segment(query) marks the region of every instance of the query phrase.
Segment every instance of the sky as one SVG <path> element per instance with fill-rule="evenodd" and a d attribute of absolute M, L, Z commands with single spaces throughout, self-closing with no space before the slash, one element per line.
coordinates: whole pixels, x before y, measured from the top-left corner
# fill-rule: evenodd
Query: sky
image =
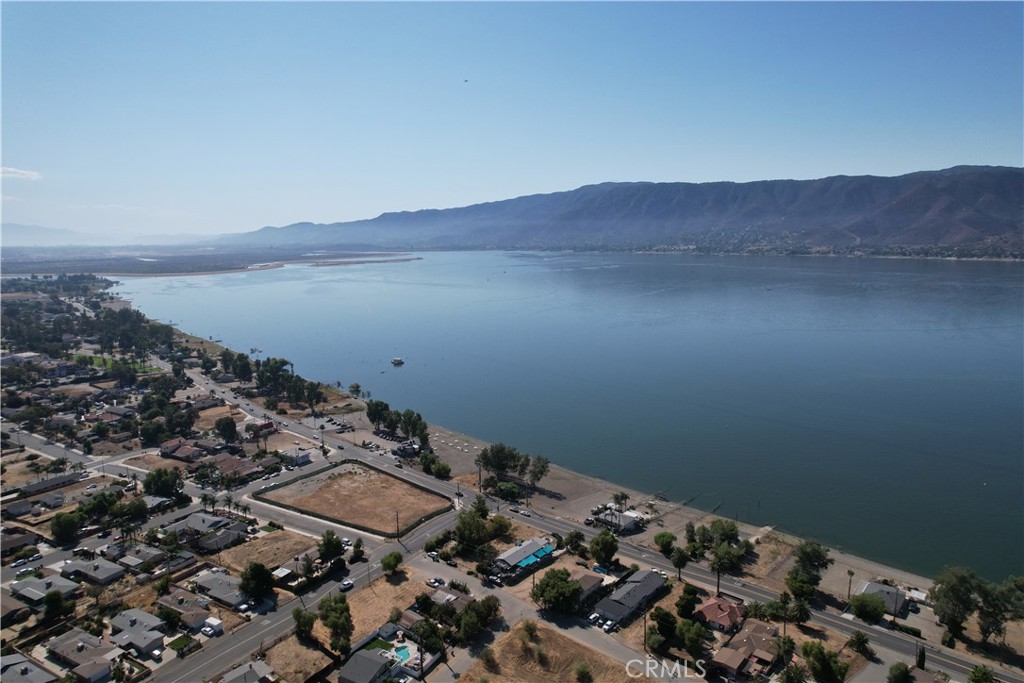
<path fill-rule="evenodd" d="M 0 2 L 3 221 L 60 228 L 126 239 L 161 234 L 217 234 L 304 221 L 332 222 L 371 218 L 384 212 L 460 206 L 611 181 L 706 182 L 871 174 L 884 176 L 967 164 L 1024 166 L 1024 3 L 973 3 L 690 3 L 287 3 L 189 2 L 18 3 Z"/>

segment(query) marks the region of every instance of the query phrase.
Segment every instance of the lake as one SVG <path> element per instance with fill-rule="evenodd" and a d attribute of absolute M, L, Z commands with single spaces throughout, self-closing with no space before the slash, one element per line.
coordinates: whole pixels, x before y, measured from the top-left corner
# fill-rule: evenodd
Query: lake
<path fill-rule="evenodd" d="M 719 257 L 669 254 L 430 252 L 413 261 L 329 267 L 295 266 L 236 274 L 126 279 L 116 290 L 149 316 L 247 353 L 252 348 L 293 361 L 297 373 L 326 382 L 357 383 L 397 409 L 413 408 L 433 423 L 548 457 L 559 465 L 690 504 L 756 524 L 770 524 L 891 565 L 931 576 L 945 564 L 964 564 L 995 580 L 1024 569 L 1024 265 L 1016 263 L 810 257 Z M 397 355 L 407 362 L 399 369 L 389 363 Z"/>

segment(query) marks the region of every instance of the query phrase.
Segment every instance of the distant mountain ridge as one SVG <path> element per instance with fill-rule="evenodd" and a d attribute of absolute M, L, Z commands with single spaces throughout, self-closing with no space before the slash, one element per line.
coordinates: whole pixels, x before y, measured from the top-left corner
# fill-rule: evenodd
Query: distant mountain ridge
<path fill-rule="evenodd" d="M 533 195 L 457 208 L 388 213 L 372 219 L 330 224 L 301 223 L 226 236 L 219 239 L 223 245 L 419 249 L 655 249 L 740 253 L 765 252 L 904 253 L 930 255 L 1006 256 L 1024 256 L 1024 168 L 963 166 L 937 171 L 924 171 L 894 177 L 836 176 L 813 180 L 769 180 L 749 182 L 667 183 L 638 182 L 593 184 L 570 191 Z"/>

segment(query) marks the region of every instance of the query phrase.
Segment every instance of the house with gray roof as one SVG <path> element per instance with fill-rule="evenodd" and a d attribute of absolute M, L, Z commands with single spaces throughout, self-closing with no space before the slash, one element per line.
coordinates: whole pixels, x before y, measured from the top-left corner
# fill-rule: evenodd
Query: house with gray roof
<path fill-rule="evenodd" d="M 174 531 L 179 534 L 195 534 L 204 535 L 213 531 L 229 525 L 230 521 L 224 518 L 203 512 L 194 512 L 183 519 L 164 528 L 168 532 Z"/>
<path fill-rule="evenodd" d="M 221 683 L 273 683 L 278 680 L 273 669 L 263 661 L 259 660 L 254 660 L 235 668 L 230 671 L 221 679 Z"/>
<path fill-rule="evenodd" d="M 595 610 L 602 618 L 611 620 L 618 623 L 631 617 L 642 610 L 661 591 L 665 584 L 664 580 L 655 570 L 642 570 L 633 573 L 610 595 L 597 603 Z"/>
<path fill-rule="evenodd" d="M 182 626 L 191 631 L 200 630 L 212 613 L 208 609 L 209 601 L 191 592 L 183 590 L 177 590 L 170 594 L 159 598 L 157 604 L 168 608 L 179 614 Z"/>
<path fill-rule="evenodd" d="M 67 560 L 61 569 L 61 575 L 67 578 L 84 580 L 97 585 L 107 585 L 119 579 L 125 575 L 125 568 L 102 558 L 96 558 L 91 560 L 84 559 Z"/>
<path fill-rule="evenodd" d="M 48 576 L 41 579 L 33 577 L 10 583 L 10 589 L 12 594 L 31 606 L 36 607 L 40 605 L 48 592 L 56 590 L 60 592 L 65 599 L 72 597 L 80 587 L 77 582 L 58 576 Z"/>
<path fill-rule="evenodd" d="M 79 678 L 94 683 L 109 677 L 111 673 L 112 663 L 122 655 L 123 651 L 116 646 L 104 644 L 100 639 L 78 628 L 74 628 L 64 634 L 51 639 L 46 645 L 47 652 L 58 661 L 65 665 Z"/>
<path fill-rule="evenodd" d="M 144 544 L 141 544 L 130 547 L 116 562 L 123 567 L 135 573 L 141 573 L 145 564 L 155 568 L 166 560 L 166 553 L 159 549 Z"/>
<path fill-rule="evenodd" d="M 243 594 L 240 589 L 240 579 L 221 573 L 209 573 L 195 579 L 199 591 L 213 599 L 231 608 L 236 609 L 250 600 Z"/>
<path fill-rule="evenodd" d="M 162 652 L 163 646 L 165 622 L 161 619 L 142 610 L 133 608 L 122 612 L 111 620 L 112 634 L 111 640 L 124 650 L 133 650 L 143 656 L 150 656 L 155 649 Z"/>
<path fill-rule="evenodd" d="M 80 474 L 76 472 L 72 472 L 25 484 L 21 488 L 21 496 L 26 497 L 64 487 L 69 486 L 81 480 Z"/>
<path fill-rule="evenodd" d="M 0 595 L 0 626 L 6 628 L 13 624 L 21 621 L 27 618 L 31 613 L 29 606 L 7 591 L 3 591 Z"/>
<path fill-rule="evenodd" d="M 0 678 L 6 683 L 53 683 L 59 678 L 33 660 L 19 653 L 5 655 L 0 658 Z"/>
<path fill-rule="evenodd" d="M 379 650 L 364 650 L 353 653 L 346 663 L 339 669 L 338 683 L 377 683 L 386 679 L 397 664 L 389 658 L 378 656 Z"/>

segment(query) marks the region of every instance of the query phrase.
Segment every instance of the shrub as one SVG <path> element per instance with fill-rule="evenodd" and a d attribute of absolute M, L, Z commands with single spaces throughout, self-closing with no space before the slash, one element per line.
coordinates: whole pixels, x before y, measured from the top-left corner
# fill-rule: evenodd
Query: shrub
<path fill-rule="evenodd" d="M 575 676 L 577 683 L 592 683 L 593 679 L 589 666 L 584 662 L 580 662 L 575 665 Z"/>
<path fill-rule="evenodd" d="M 499 669 L 499 665 L 493 651 L 489 646 L 480 653 L 480 658 L 486 670 L 492 673 L 497 673 Z"/>

